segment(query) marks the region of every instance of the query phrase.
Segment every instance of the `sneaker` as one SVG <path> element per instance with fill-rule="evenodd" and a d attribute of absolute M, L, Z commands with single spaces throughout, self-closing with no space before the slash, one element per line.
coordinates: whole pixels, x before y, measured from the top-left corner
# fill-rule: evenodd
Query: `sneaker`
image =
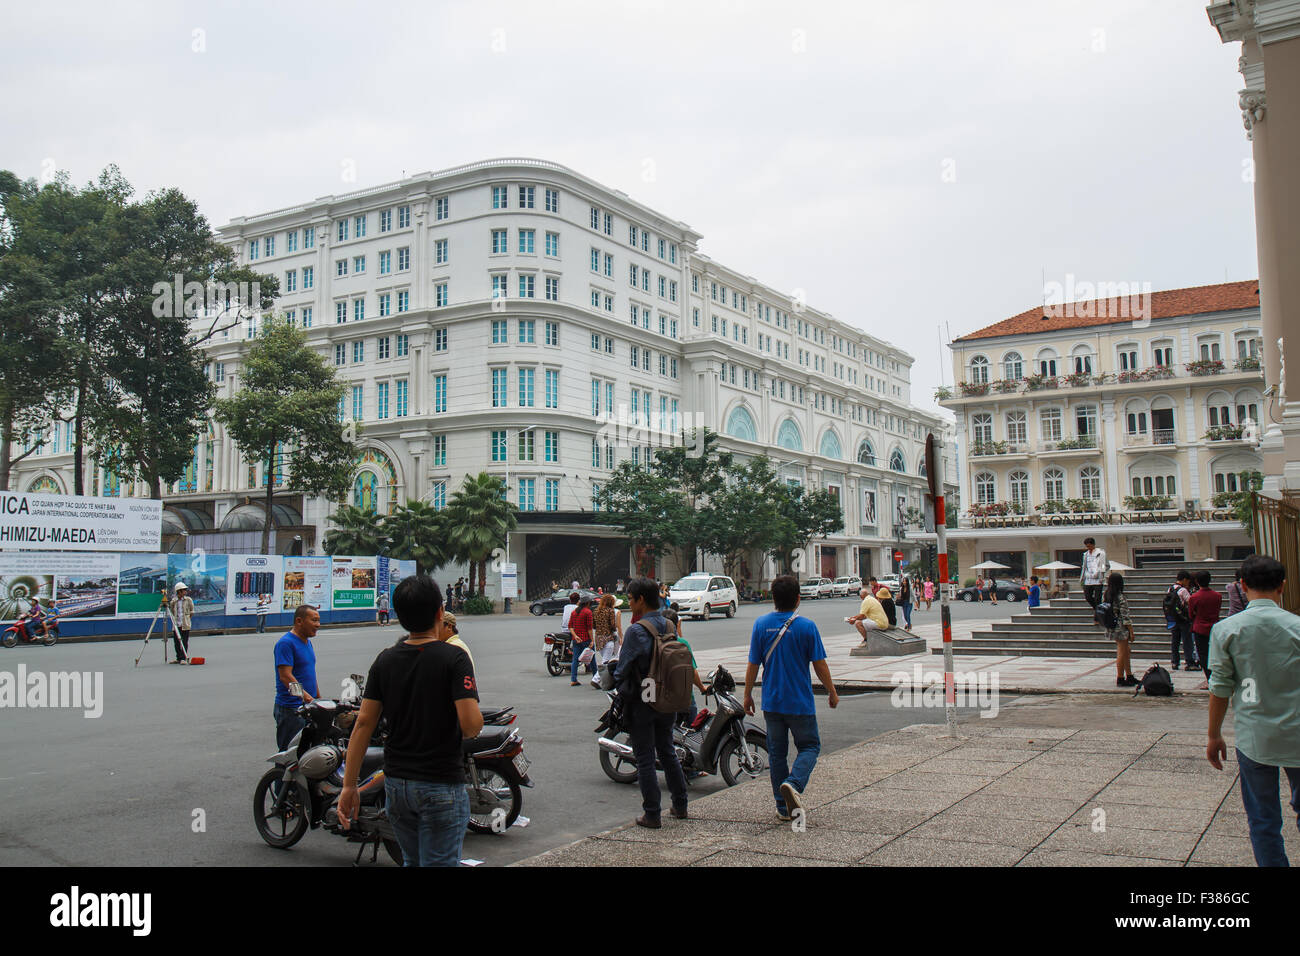
<path fill-rule="evenodd" d="M 800 798 L 800 794 L 790 782 L 786 781 L 780 787 L 781 793 L 787 808 L 791 813 L 792 818 L 794 810 L 802 810 L 803 806 Z"/>
<path fill-rule="evenodd" d="M 661 828 L 661 823 L 659 817 L 651 817 L 648 815 L 643 815 L 635 821 L 637 825 L 651 829 L 657 829 Z"/>

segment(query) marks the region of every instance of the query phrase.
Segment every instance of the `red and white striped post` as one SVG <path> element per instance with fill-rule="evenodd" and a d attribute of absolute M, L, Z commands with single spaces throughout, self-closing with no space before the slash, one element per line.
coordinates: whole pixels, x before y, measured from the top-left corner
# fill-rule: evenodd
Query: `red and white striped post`
<path fill-rule="evenodd" d="M 949 595 L 949 568 L 946 538 L 946 513 L 942 477 L 934 434 L 927 436 L 926 451 L 927 480 L 933 505 L 934 525 L 936 536 L 944 659 L 945 708 L 947 731 L 950 736 L 956 736 L 956 713 L 955 680 Z"/>

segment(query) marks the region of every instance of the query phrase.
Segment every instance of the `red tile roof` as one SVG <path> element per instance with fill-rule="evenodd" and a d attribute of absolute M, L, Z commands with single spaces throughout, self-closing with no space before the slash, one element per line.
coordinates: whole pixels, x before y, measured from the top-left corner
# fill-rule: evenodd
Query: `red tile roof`
<path fill-rule="evenodd" d="M 1146 296 L 1140 295 L 1034 307 L 1019 314 L 958 338 L 956 342 L 1004 336 L 1021 336 L 1053 331 L 1127 323 L 1143 316 L 1155 319 L 1238 310 L 1259 306 L 1258 280 L 1244 281 L 1173 290 L 1153 292 Z"/>

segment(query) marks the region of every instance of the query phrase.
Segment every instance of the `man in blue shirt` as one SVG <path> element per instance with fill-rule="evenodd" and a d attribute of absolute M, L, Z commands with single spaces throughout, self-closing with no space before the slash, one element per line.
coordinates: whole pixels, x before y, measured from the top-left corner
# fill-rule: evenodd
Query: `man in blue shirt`
<path fill-rule="evenodd" d="M 1031 585 L 1028 591 L 1028 598 L 1027 605 L 1029 608 L 1040 607 L 1041 591 L 1039 584 L 1039 580 L 1037 576 L 1031 576 L 1030 580 Z"/>
<path fill-rule="evenodd" d="M 317 657 L 309 641 L 318 631 L 320 624 L 319 612 L 312 605 L 300 605 L 295 611 L 293 628 L 277 640 L 273 650 L 276 679 L 276 692 L 273 713 L 276 725 L 276 739 L 279 750 L 283 751 L 304 724 L 297 712 L 298 707 L 315 699 L 318 689 L 315 667 Z"/>
<path fill-rule="evenodd" d="M 747 715 L 756 713 L 752 693 L 761 663 L 763 667 L 762 704 L 766 724 L 769 765 L 778 818 L 786 822 L 802 811 L 800 794 L 804 791 L 821 749 L 812 686 L 807 667 L 812 666 L 826 691 L 831 709 L 838 706 L 838 696 L 825 659 L 826 655 L 816 624 L 796 614 L 800 598 L 798 581 L 793 575 L 782 575 L 773 580 L 772 591 L 775 611 L 758 618 L 753 627 L 745 681 L 744 707 Z M 788 764 L 788 744 L 792 735 L 798 752 L 792 768 Z"/>

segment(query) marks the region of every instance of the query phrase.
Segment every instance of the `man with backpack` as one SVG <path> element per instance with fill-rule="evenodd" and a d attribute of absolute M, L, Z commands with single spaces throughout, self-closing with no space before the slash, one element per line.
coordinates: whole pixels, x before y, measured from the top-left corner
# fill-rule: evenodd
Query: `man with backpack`
<path fill-rule="evenodd" d="M 1300 826 L 1300 617 L 1281 608 L 1286 568 L 1272 557 L 1254 555 L 1243 562 L 1241 581 L 1249 601 L 1245 609 L 1213 625 L 1209 655 L 1210 684 L 1207 759 L 1219 771 L 1228 753 L 1221 729 L 1231 699 L 1242 797 L 1254 856 L 1258 866 L 1289 866 L 1282 834 L 1282 816 L 1279 792 L 1279 768 L 1287 774 L 1291 792 L 1289 817 Z"/>
<path fill-rule="evenodd" d="M 614 679 L 636 761 L 644 813 L 635 823 L 654 830 L 661 827 L 661 794 L 654 762 L 657 754 L 672 797 L 671 815 L 679 819 L 687 818 L 687 797 L 685 776 L 673 746 L 672 730 L 677 712 L 689 709 L 692 685 L 695 675 L 690 649 L 677 639 L 672 625 L 661 613 L 658 585 L 648 578 L 637 578 L 628 585 L 627 596 L 634 620 L 624 633 Z"/>
<path fill-rule="evenodd" d="M 1191 573 L 1184 568 L 1178 572 L 1176 583 L 1169 588 L 1162 601 L 1162 608 L 1171 638 L 1171 669 L 1175 671 L 1179 668 L 1180 648 L 1187 658 L 1186 670 L 1200 669 L 1191 628 L 1191 615 L 1188 605 L 1190 598 L 1189 588 L 1192 583 Z"/>
<path fill-rule="evenodd" d="M 826 653 L 815 623 L 796 614 L 800 599 L 798 580 L 792 575 L 781 575 L 772 582 L 774 611 L 758 618 L 753 627 L 745 681 L 743 705 L 747 714 L 754 715 L 753 689 L 762 665 L 762 706 L 766 723 L 769 767 L 778 818 L 786 822 L 803 809 L 800 796 L 805 789 L 820 752 L 820 744 L 812 686 L 808 669 L 810 664 L 827 692 L 829 707 L 837 708 L 838 696 L 826 660 Z M 791 735 L 798 753 L 792 767 L 788 765 L 788 745 Z"/>

